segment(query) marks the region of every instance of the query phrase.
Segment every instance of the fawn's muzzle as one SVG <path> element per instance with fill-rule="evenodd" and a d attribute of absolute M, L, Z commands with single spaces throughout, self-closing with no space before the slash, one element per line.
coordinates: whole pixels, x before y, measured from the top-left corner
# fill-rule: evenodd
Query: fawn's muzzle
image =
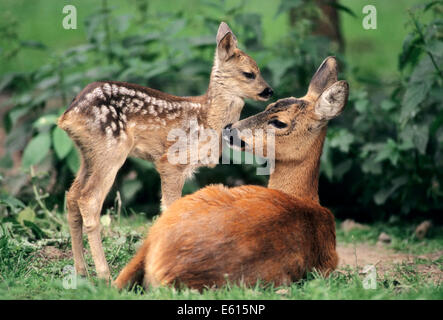
<path fill-rule="evenodd" d="M 273 89 L 271 87 L 267 87 L 258 95 L 261 97 L 266 99 L 270 98 L 273 94 Z"/>

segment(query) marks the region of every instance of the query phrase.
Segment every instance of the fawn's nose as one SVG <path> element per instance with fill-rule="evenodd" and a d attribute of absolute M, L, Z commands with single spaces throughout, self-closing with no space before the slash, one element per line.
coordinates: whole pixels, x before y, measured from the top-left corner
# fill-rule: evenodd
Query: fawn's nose
<path fill-rule="evenodd" d="M 260 97 L 265 98 L 270 98 L 273 94 L 273 89 L 270 87 L 266 87 L 259 95 Z"/>

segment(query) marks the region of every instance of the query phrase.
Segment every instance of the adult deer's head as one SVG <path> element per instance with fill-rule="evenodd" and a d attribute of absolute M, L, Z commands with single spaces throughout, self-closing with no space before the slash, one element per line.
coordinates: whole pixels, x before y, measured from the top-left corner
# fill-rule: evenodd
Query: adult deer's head
<path fill-rule="evenodd" d="M 281 99 L 271 104 L 262 112 L 228 126 L 231 135 L 240 137 L 237 139 L 231 139 L 231 145 L 240 140 L 238 147 L 244 148 L 246 145 L 252 148 L 259 132 L 263 142 L 264 150 L 267 150 L 267 135 L 272 130 L 275 135 L 275 160 L 285 160 L 302 161 L 312 153 L 315 147 L 321 149 L 328 121 L 337 116 L 341 113 L 347 101 L 349 88 L 347 81 L 337 81 L 337 60 L 333 57 L 329 57 L 324 60 L 311 80 L 307 94 L 299 99 L 293 97 Z M 243 135 L 242 131 L 246 129 L 252 130 L 252 135 Z"/>

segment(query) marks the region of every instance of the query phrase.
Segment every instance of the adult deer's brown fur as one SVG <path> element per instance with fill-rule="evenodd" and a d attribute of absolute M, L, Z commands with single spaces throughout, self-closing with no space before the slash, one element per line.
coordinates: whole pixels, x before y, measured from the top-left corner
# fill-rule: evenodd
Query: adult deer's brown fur
<path fill-rule="evenodd" d="M 227 124 L 238 120 L 244 103 L 243 99 L 267 100 L 272 94 L 272 90 L 261 76 L 256 61 L 237 48 L 236 37 L 225 23 L 221 23 L 217 35 L 217 47 L 208 89 L 205 95 L 194 97 L 179 97 L 134 84 L 110 81 L 92 83 L 80 92 L 59 120 L 58 125 L 67 132 L 75 142 L 81 154 L 81 167 L 67 195 L 68 219 L 72 240 L 72 246 L 76 271 L 82 275 L 86 272 L 83 255 L 82 226 L 86 229 L 98 277 L 109 278 L 109 270 L 102 247 L 99 226 L 99 218 L 103 202 L 113 183 L 116 175 L 128 156 L 133 156 L 152 161 L 161 175 L 162 203 L 164 209 L 181 196 L 182 188 L 186 178 L 196 165 L 179 165 L 168 163 L 167 150 L 174 142 L 167 139 L 168 134 L 173 127 L 190 131 L 190 120 L 195 119 L 198 125 L 220 132 Z"/>
<path fill-rule="evenodd" d="M 119 288 L 129 285 L 144 275 L 144 284 L 154 286 L 172 284 L 184 284 L 190 287 L 200 289 L 206 286 L 221 285 L 227 281 L 252 285 L 258 280 L 277 285 L 285 284 L 301 278 L 309 271 L 315 269 L 326 274 L 335 269 L 338 261 L 336 252 L 335 225 L 333 214 L 319 204 L 318 190 L 319 161 L 327 129 L 327 122 L 341 112 L 347 101 L 348 87 L 346 81 L 337 81 L 336 59 L 331 57 L 324 61 L 312 79 L 307 94 L 302 98 L 286 98 L 269 105 L 264 112 L 233 124 L 231 129 L 235 134 L 244 129 L 252 129 L 253 133 L 244 143 L 252 145 L 256 129 L 275 129 L 275 170 L 271 175 L 268 188 L 256 186 L 242 186 L 230 189 L 219 185 L 206 187 L 173 203 L 152 226 L 144 243 L 135 256 L 115 280 L 114 285 Z"/>

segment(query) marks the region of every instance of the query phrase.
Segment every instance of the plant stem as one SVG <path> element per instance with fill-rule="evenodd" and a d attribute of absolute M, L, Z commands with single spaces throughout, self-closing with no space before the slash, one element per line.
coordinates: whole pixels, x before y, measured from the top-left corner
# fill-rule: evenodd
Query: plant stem
<path fill-rule="evenodd" d="M 46 206 L 42 200 L 42 196 L 39 193 L 37 189 L 37 187 L 32 181 L 33 191 L 34 195 L 36 200 L 38 204 L 41 208 L 46 214 L 49 218 L 59 225 L 63 225 L 63 222 L 54 216 L 52 212 L 48 210 Z M 34 169 L 32 165 L 31 168 L 31 181 L 35 176 Z"/>
<path fill-rule="evenodd" d="M 58 57 L 58 64 L 57 69 L 59 76 L 59 77 L 60 80 L 58 84 L 61 95 L 63 105 L 66 106 L 67 106 L 68 102 L 65 90 L 64 91 L 65 88 L 63 68 L 63 64 L 62 59 L 61 57 Z"/>

